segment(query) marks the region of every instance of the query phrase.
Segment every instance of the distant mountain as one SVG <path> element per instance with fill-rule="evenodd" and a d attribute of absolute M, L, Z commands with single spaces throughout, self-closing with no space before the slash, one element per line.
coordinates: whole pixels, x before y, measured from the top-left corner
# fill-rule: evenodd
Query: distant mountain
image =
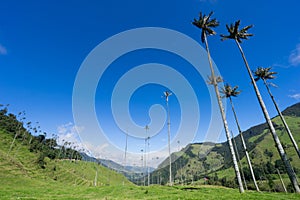
<path fill-rule="evenodd" d="M 128 166 L 124 167 L 124 166 L 117 163 L 111 160 L 103 159 L 99 159 L 86 155 L 88 154 L 82 153 L 81 152 L 82 158 L 83 160 L 91 162 L 95 162 L 102 165 L 103 166 L 122 174 L 128 178 L 131 181 L 136 183 L 146 175 L 147 175 L 146 169 L 142 167 L 138 166 Z M 156 168 L 149 167 L 149 171 L 150 173 L 154 171 L 155 169 Z"/>
<path fill-rule="evenodd" d="M 211 184 L 220 184 L 232 187 L 235 185 L 235 175 L 233 169 L 232 160 L 227 141 L 222 143 L 215 144 L 209 143 L 201 143 L 191 144 L 181 151 L 172 154 L 172 160 L 178 159 L 172 164 L 172 175 L 176 183 L 197 183 L 209 179 Z M 269 131 L 266 122 L 252 127 L 245 131 L 243 133 L 256 175 L 258 180 L 262 181 L 261 187 L 267 189 L 269 186 L 263 180 L 270 179 L 274 180 L 278 179 L 276 168 L 280 170 L 281 173 L 285 173 L 283 165 L 274 143 L 273 139 Z M 300 172 L 300 161 L 284 128 L 279 117 L 274 117 L 272 120 L 277 133 L 296 172 Z M 300 102 L 284 110 L 283 113 L 296 141 L 300 144 Z M 153 180 L 162 184 L 167 184 L 169 177 L 168 157 L 151 175 Z M 240 135 L 239 135 L 234 138 L 237 145 L 238 155 L 241 159 L 241 161 L 246 180 L 251 183 L 250 173 L 245 158 L 245 153 L 242 147 Z"/>
<path fill-rule="evenodd" d="M 291 116 L 295 116 L 300 117 L 300 102 L 298 103 L 293 105 L 287 108 L 282 112 L 284 114 L 282 115 Z"/>
<path fill-rule="evenodd" d="M 81 153 L 82 159 L 83 160 L 91 162 L 96 162 L 106 167 L 114 170 L 120 172 L 125 172 L 138 173 L 142 173 L 145 169 L 145 168 L 138 166 L 124 166 L 115 162 L 111 160 L 105 159 L 98 159 L 90 156 L 85 153 Z M 149 171 L 151 172 L 155 170 L 155 168 L 151 167 L 149 167 Z"/>

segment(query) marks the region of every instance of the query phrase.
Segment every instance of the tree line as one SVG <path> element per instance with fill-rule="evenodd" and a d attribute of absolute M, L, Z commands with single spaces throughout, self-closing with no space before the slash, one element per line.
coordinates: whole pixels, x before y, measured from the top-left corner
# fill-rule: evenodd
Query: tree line
<path fill-rule="evenodd" d="M 5 134 L 11 135 L 12 140 L 11 140 L 7 154 L 11 156 L 13 150 L 17 147 L 17 142 L 19 146 L 20 145 L 26 146 L 30 152 L 38 154 L 36 162 L 41 168 L 45 168 L 45 158 L 47 157 L 50 159 L 60 159 L 81 160 L 82 157 L 79 151 L 75 147 L 77 146 L 71 144 L 70 142 L 64 141 L 62 145 L 57 144 L 57 139 L 53 134 L 52 137 L 47 137 L 47 133 L 41 131 L 41 128 L 38 122 L 34 124 L 31 122 L 26 122 L 26 115 L 24 111 L 20 112 L 16 115 L 8 112 L 8 105 L 0 105 L 0 130 L 4 131 Z"/>

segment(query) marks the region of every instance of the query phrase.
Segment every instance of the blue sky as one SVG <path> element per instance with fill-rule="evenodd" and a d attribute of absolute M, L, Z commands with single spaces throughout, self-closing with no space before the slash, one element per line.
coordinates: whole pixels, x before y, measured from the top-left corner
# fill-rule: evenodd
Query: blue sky
<path fill-rule="evenodd" d="M 191 25 L 193 18 L 198 17 L 199 11 L 206 13 L 214 11 L 214 15 L 220 22 L 220 26 L 215 29 L 218 34 L 226 33 L 225 25 L 241 18 L 241 26 L 255 24 L 249 32 L 254 33 L 255 36 L 242 43 L 243 48 L 251 68 L 273 66 L 274 70 L 278 72 L 278 78 L 272 82 L 280 87 L 272 89 L 281 110 L 300 101 L 300 28 L 298 24 L 300 3 L 296 0 L 286 1 L 253 1 L 243 2 L 239 1 L 203 0 L 172 1 L 166 0 L 139 1 L 135 0 L 127 1 L 110 1 L 7 1 L 1 3 L 0 14 L 0 63 L 2 76 L 0 82 L 1 104 L 10 104 L 10 111 L 17 113 L 22 110 L 26 111 L 28 120 L 40 123 L 42 129 L 50 134 L 58 132 L 62 134 L 72 133 L 74 123 L 72 109 L 72 96 L 75 79 L 82 62 L 95 47 L 108 38 L 123 31 L 143 27 L 159 27 L 171 29 L 182 33 L 199 42 L 200 30 Z M 115 61 L 101 79 L 97 88 L 95 99 L 95 109 L 99 120 L 106 132 L 113 132 L 107 137 L 119 146 L 124 146 L 123 136 L 114 125 L 113 118 L 109 109 L 110 102 L 109 98 L 115 84 L 121 76 L 135 66 L 147 63 L 161 63 L 172 67 L 187 78 L 195 90 L 199 103 L 201 117 L 197 134 L 193 142 L 201 142 L 208 128 L 211 103 L 205 81 L 184 60 L 173 54 L 159 50 L 148 49 L 135 51 L 122 56 Z M 221 42 L 219 35 L 208 38 L 212 57 L 225 81 L 239 86 L 242 91 L 241 95 L 234 100 L 240 123 L 243 130 L 264 121 L 263 117 L 238 50 L 233 41 L 227 41 Z M 152 104 L 160 104 L 165 107 L 165 101 L 161 97 L 165 87 L 153 84 L 144 86 L 136 91 L 131 98 L 129 107 L 134 121 L 142 127 L 151 122 L 147 112 Z M 179 103 L 175 96 L 170 96 L 171 121 L 173 137 L 178 128 L 181 114 Z M 271 116 L 275 116 L 275 110 L 261 83 L 258 83 L 260 89 Z M 157 141 L 153 138 L 152 147 L 166 144 L 165 135 L 157 134 Z M 131 137 L 132 151 L 143 148 L 143 142 Z M 229 109 L 227 113 L 230 129 L 237 133 L 232 116 Z M 219 140 L 224 142 L 225 138 L 224 131 Z M 160 132 L 166 134 L 166 126 Z M 66 126 L 70 128 L 68 133 Z"/>

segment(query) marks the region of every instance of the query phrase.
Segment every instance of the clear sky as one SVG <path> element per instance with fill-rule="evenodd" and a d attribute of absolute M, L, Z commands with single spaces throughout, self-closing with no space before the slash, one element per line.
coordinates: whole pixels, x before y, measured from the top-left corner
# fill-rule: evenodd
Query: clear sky
<path fill-rule="evenodd" d="M 0 104 L 10 104 L 10 112 L 26 111 L 28 120 L 40 123 L 42 129 L 50 134 L 55 133 L 67 138 L 73 136 L 76 125 L 73 118 L 72 103 L 73 87 L 79 70 L 83 62 L 95 47 L 110 37 L 127 30 L 144 27 L 159 27 L 174 30 L 186 35 L 200 43 L 199 30 L 191 24 L 193 18 L 197 18 L 200 11 L 207 13 L 214 11 L 214 15 L 220 22 L 220 26 L 215 29 L 218 35 L 208 38 L 212 57 L 223 78 L 232 85 L 238 85 L 242 91 L 241 95 L 234 100 L 240 123 L 243 130 L 264 121 L 263 117 L 241 57 L 233 41 L 227 41 L 221 42 L 219 34 L 226 33 L 225 25 L 241 18 L 241 26 L 254 24 L 253 28 L 248 31 L 255 35 L 248 41 L 243 41 L 242 46 L 251 68 L 272 66 L 274 71 L 278 71 L 278 77 L 273 81 L 279 88 L 271 88 L 281 110 L 300 101 L 300 41 L 299 10 L 300 4 L 299 0 L 279 1 L 254 1 L 188 0 L 184 1 L 180 0 L 145 0 L 77 1 L 13 1 L 1 1 L 0 12 L 0 66 L 1 70 L 0 89 L 1 95 Z M 146 63 L 160 63 L 174 69 L 187 79 L 195 91 L 199 106 L 200 114 L 199 129 L 196 134 L 193 142 L 202 142 L 208 130 L 211 117 L 211 101 L 205 81 L 190 64 L 173 53 L 157 49 L 143 49 L 130 52 L 121 56 L 112 63 L 99 81 L 94 98 L 97 118 L 108 138 L 112 143 L 120 148 L 124 147 L 125 135 L 115 124 L 111 108 L 111 98 L 115 85 L 123 75 L 135 67 Z M 151 122 L 148 111 L 153 104 L 160 104 L 165 108 L 165 102 L 162 96 L 167 87 L 159 84 L 147 84 L 138 88 L 132 95 L 129 102 L 129 111 L 134 122 L 143 127 Z M 172 95 L 169 100 L 171 117 L 171 137 L 175 137 L 183 111 L 180 110 L 179 96 Z M 167 128 L 163 122 L 161 131 L 150 142 L 150 149 L 158 149 L 166 144 L 166 134 Z M 128 142 L 128 150 L 135 153 L 144 147 L 144 141 L 130 136 Z M 276 112 L 260 81 L 258 84 L 271 116 L 275 116 Z M 229 109 L 227 113 L 230 130 L 237 134 L 232 115 Z M 106 145 L 97 147 L 102 157 L 111 157 L 103 154 Z M 225 135 L 223 131 L 218 141 L 226 141 Z M 112 52 L 121 47 L 116 46 L 107 50 Z M 164 120 L 166 116 L 166 112 L 161 112 Z M 192 123 L 194 117 L 186 118 Z M 100 54 L 99 59 L 105 59 Z M 136 79 L 146 78 L 142 76 Z"/>

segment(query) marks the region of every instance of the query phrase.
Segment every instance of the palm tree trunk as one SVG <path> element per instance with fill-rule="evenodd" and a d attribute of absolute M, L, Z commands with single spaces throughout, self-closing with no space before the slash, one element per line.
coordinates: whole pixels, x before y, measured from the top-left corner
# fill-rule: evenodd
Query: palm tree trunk
<path fill-rule="evenodd" d="M 99 168 L 95 167 L 96 169 L 94 181 L 94 185 L 96 188 L 97 184 L 98 174 L 98 169 Z"/>
<path fill-rule="evenodd" d="M 208 57 L 211 73 L 213 84 L 217 98 L 220 111 L 223 122 L 226 135 L 229 147 L 232 157 L 234 168 L 236 175 L 237 180 L 238 182 L 240 194 L 241 193 L 245 192 L 244 191 L 243 183 L 242 182 L 240 173 L 239 168 L 237 162 L 236 156 L 234 150 L 230 136 L 230 132 L 228 126 L 225 113 L 221 99 L 220 93 L 218 87 L 214 71 L 211 60 L 210 53 L 208 45 L 207 38 L 205 32 L 204 33 L 204 37 L 206 48 L 206 52 L 207 50 Z"/>
<path fill-rule="evenodd" d="M 255 187 L 257 191 L 260 191 L 258 186 L 257 183 L 253 169 L 250 159 L 246 144 L 244 139 L 243 134 L 240 127 L 236 113 L 234 107 L 231 97 L 229 97 L 232 110 L 234 114 L 234 116 L 238 129 L 241 139 L 243 148 L 244 148 L 245 153 L 247 161 L 251 174 Z"/>
<path fill-rule="evenodd" d="M 15 135 L 11 144 L 8 152 L 7 155 L 9 155 L 12 149 L 16 139 L 21 133 L 21 129 L 23 126 L 23 122 L 21 126 L 19 123 L 18 127 L 18 131 L 17 129 Z M 23 144 L 23 141 L 22 142 Z"/>
<path fill-rule="evenodd" d="M 144 170 L 143 168 L 144 172 L 144 186 L 146 186 L 146 182 L 147 168 L 147 156 L 146 158 L 147 152 L 146 146 L 147 140 L 146 136 L 145 138 L 145 142 L 144 153 Z"/>
<path fill-rule="evenodd" d="M 300 151 L 296 142 L 286 122 L 284 117 L 281 112 L 276 102 L 274 97 L 271 92 L 269 87 L 265 79 L 263 79 L 265 85 L 270 96 L 281 119 L 290 139 L 292 142 L 295 149 L 297 153 L 299 158 L 300 158 Z"/>
<path fill-rule="evenodd" d="M 277 134 L 270 118 L 267 110 L 263 100 L 257 86 L 247 61 L 245 57 L 245 55 L 238 41 L 236 39 L 235 41 L 239 49 L 242 56 L 249 75 L 253 86 L 260 105 L 269 128 L 272 135 L 278 151 L 283 162 L 286 168 L 288 175 L 293 186 L 296 192 L 296 193 L 300 193 L 300 190 L 297 178 L 295 172 L 294 172 L 292 167 L 283 148 L 279 138 Z"/>
<path fill-rule="evenodd" d="M 232 139 L 232 140 L 236 154 L 239 166 L 240 166 L 241 174 L 243 181 L 244 181 L 245 189 L 248 190 L 247 185 L 247 181 L 246 183 L 245 176 L 243 170 L 243 168 L 240 158 L 238 151 L 236 142 L 235 141 L 233 133 L 231 131 Z"/>
<path fill-rule="evenodd" d="M 168 99 L 166 101 L 168 116 L 168 144 L 169 160 L 169 185 L 171 186 L 173 185 L 172 176 L 172 161 L 171 154 L 170 139 L 170 112 L 169 108 Z"/>
<path fill-rule="evenodd" d="M 127 162 L 126 164 L 127 159 L 126 161 L 127 157 L 127 150 L 128 138 L 128 134 L 126 130 L 125 148 L 124 159 L 124 172 L 126 172 L 126 168 Z M 123 185 L 122 183 L 123 187 L 125 183 L 123 178 Z M 124 177 L 125 179 L 125 176 Z"/>
<path fill-rule="evenodd" d="M 147 158 L 148 156 L 147 161 L 148 161 L 147 166 L 148 181 L 148 186 L 150 186 L 150 173 L 149 164 L 149 160 L 150 146 L 150 137 L 146 138 L 148 139 L 148 149 Z"/>
<path fill-rule="evenodd" d="M 16 131 L 15 135 L 11 144 L 8 152 L 7 155 L 9 155 L 11 151 L 17 136 L 18 136 L 19 132 L 20 131 Z"/>
<path fill-rule="evenodd" d="M 285 192 L 286 194 L 287 192 L 287 190 L 281 176 L 279 171 L 277 168 L 276 170 L 278 174 L 282 185 Z"/>

